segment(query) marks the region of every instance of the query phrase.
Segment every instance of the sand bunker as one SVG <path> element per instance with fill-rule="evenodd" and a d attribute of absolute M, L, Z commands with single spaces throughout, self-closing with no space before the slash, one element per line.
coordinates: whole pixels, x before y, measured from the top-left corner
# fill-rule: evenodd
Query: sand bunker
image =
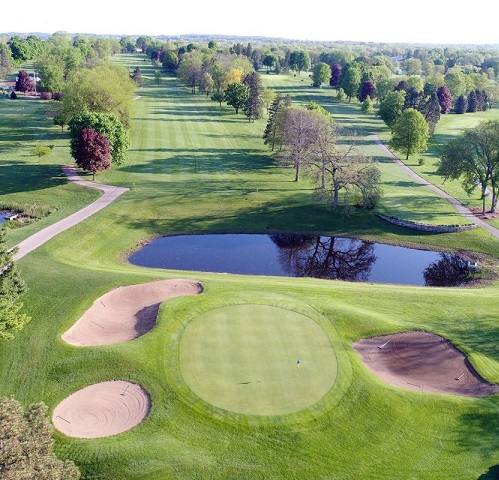
<path fill-rule="evenodd" d="M 98 298 L 94 303 L 70 329 L 62 335 L 62 339 L 70 344 L 78 346 L 90 346 L 107 345 L 129 341 L 147 333 L 154 327 L 161 302 L 167 299 L 179 296 L 194 295 L 201 293 L 203 289 L 200 283 L 189 280 L 161 280 L 143 284 L 119 287 Z"/>
<path fill-rule="evenodd" d="M 128 430 L 142 422 L 148 415 L 150 408 L 150 399 L 146 391 L 139 385 L 124 381 L 110 381 L 92 385 L 75 392 L 64 400 L 55 408 L 52 418 L 55 427 L 67 436 L 82 438 L 97 438 L 114 435 Z"/>
<path fill-rule="evenodd" d="M 393 335 L 368 338 L 357 342 L 354 347 L 368 368 L 375 374 L 386 382 L 399 387 L 414 390 L 480 397 L 499 392 L 499 385 L 494 385 L 487 382 L 476 372 L 464 355 L 449 342 L 440 336 L 425 332 L 406 332 Z"/>

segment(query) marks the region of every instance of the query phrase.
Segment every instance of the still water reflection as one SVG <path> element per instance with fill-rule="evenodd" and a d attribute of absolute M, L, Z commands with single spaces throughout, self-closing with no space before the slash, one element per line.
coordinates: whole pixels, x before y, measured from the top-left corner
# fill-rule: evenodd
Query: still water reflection
<path fill-rule="evenodd" d="M 466 264 L 460 257 L 453 255 L 381 244 L 343 237 L 329 237 L 317 235 L 278 234 L 272 235 L 250 234 L 218 234 L 214 235 L 189 235 L 158 238 L 144 247 L 130 257 L 130 263 L 141 266 L 180 270 L 214 272 L 238 274 L 320 278 L 362 282 L 446 286 L 462 284 L 467 275 Z"/>

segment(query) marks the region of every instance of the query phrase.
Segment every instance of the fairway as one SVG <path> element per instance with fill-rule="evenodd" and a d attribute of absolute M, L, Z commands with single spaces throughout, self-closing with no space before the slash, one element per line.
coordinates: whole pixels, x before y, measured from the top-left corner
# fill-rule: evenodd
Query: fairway
<path fill-rule="evenodd" d="M 329 337 L 318 323 L 306 316 L 287 309 L 264 305 L 235 305 L 209 311 L 189 324 L 183 334 L 180 344 L 180 368 L 185 381 L 194 393 L 207 402 L 215 406 L 232 412 L 256 415 L 276 415 L 292 413 L 309 407 L 320 400 L 333 387 L 337 373 L 337 365 L 335 353 Z"/>

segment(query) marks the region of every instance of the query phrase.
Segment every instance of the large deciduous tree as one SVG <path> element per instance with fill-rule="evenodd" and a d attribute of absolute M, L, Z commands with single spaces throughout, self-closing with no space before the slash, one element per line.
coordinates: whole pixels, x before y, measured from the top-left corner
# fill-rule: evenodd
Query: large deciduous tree
<path fill-rule="evenodd" d="M 348 98 L 349 102 L 350 102 L 352 98 L 357 96 L 361 82 L 362 76 L 361 70 L 359 65 L 355 63 L 351 63 L 345 68 L 344 68 L 341 76 L 339 82 L 339 87 L 343 88 L 344 91 Z"/>
<path fill-rule="evenodd" d="M 396 90 L 387 94 L 385 98 L 380 102 L 378 113 L 379 116 L 389 128 L 393 131 L 393 126 L 398 117 L 402 114 L 403 109 L 405 101 L 405 91 L 401 90 Z"/>
<path fill-rule="evenodd" d="M 78 166 L 84 170 L 92 172 L 94 181 L 95 178 L 95 173 L 109 169 L 111 164 L 110 161 L 110 147 L 108 139 L 91 128 L 85 128 L 80 132 L 74 157 Z"/>
<path fill-rule="evenodd" d="M 331 67 L 326 63 L 322 62 L 318 62 L 313 68 L 312 72 L 312 76 L 313 86 L 320 87 L 323 83 L 327 83 L 331 77 Z"/>
<path fill-rule="evenodd" d="M 34 83 L 33 79 L 29 76 L 28 72 L 24 70 L 20 70 L 16 79 L 15 87 L 15 91 L 23 92 L 26 96 L 26 92 L 30 92 L 34 90 Z"/>
<path fill-rule="evenodd" d="M 427 150 L 427 142 L 429 135 L 429 130 L 428 125 L 424 117 L 419 111 L 409 108 L 402 113 L 397 119 L 393 125 L 392 132 L 392 137 L 390 141 L 390 147 L 398 151 L 405 153 L 407 160 L 411 154 L 421 152 Z"/>
<path fill-rule="evenodd" d="M 490 189 L 491 196 L 490 201 L 491 205 L 490 210 L 494 213 L 496 208 L 499 179 L 499 121 L 491 121 L 481 122 L 477 127 L 466 130 L 445 145 L 443 151 L 437 173 L 446 179 L 460 180 L 464 190 L 470 195 L 478 186 L 481 190 L 482 208 L 482 213 L 485 213 L 486 206 L 487 190 Z"/>
<path fill-rule="evenodd" d="M 246 102 L 249 97 L 249 89 L 247 85 L 239 83 L 230 83 L 224 93 L 224 97 L 227 103 L 227 105 L 231 106 L 235 109 L 235 113 L 238 114 L 239 109 L 244 106 Z"/>
<path fill-rule="evenodd" d="M 68 124 L 71 139 L 70 142 L 71 153 L 74 158 L 78 144 L 79 136 L 83 128 L 90 128 L 102 135 L 106 137 L 110 145 L 112 163 L 116 165 L 121 165 L 126 161 L 130 142 L 128 131 L 115 114 L 84 111 L 72 117 Z"/>
<path fill-rule="evenodd" d="M 314 120 L 314 116 L 319 114 L 307 109 L 303 107 L 291 107 L 287 109 L 283 125 L 283 148 L 281 154 L 284 163 L 293 165 L 295 173 L 294 181 L 297 182 L 299 179 L 300 167 L 307 162 L 311 153 L 311 147 L 315 141 L 316 127 Z"/>
<path fill-rule="evenodd" d="M 133 98 L 136 85 L 130 77 L 128 69 L 122 66 L 109 62 L 101 62 L 94 67 L 80 69 L 70 76 L 63 90 L 62 98 L 58 108 L 58 113 L 64 116 L 67 121 L 79 112 L 87 111 L 115 114 L 125 126 L 129 126 Z"/>
<path fill-rule="evenodd" d="M 25 412 L 18 401 L 10 397 L 0 397 L 0 478 L 7 480 L 37 479 L 52 480 L 77 480 L 81 478 L 80 473 L 74 462 L 67 460 L 60 460 L 54 453 L 54 442 L 52 438 L 53 428 L 47 417 L 48 407 L 42 403 L 31 404 Z"/>
<path fill-rule="evenodd" d="M 0 228 L 0 339 L 4 339 L 8 340 L 14 338 L 14 334 L 23 328 L 26 323 L 30 321 L 30 317 L 20 312 L 24 304 L 19 301 L 21 296 L 26 292 L 27 288 L 25 283 L 20 276 L 13 258 L 15 251 L 11 250 L 7 247 L 7 234 L 5 226 Z"/>
<path fill-rule="evenodd" d="M 377 202 L 381 195 L 381 173 L 378 167 L 373 163 L 371 158 L 360 154 L 357 150 L 354 142 L 342 139 L 343 145 L 340 146 L 339 137 L 339 129 L 335 127 L 329 116 L 317 112 L 313 118 L 314 132 L 313 142 L 309 148 L 306 165 L 306 172 L 312 175 L 312 180 L 317 187 L 318 197 L 330 199 L 333 207 L 339 206 L 339 197 L 341 190 L 346 193 L 355 192 L 361 199 L 359 203 L 365 208 L 372 208 Z"/>

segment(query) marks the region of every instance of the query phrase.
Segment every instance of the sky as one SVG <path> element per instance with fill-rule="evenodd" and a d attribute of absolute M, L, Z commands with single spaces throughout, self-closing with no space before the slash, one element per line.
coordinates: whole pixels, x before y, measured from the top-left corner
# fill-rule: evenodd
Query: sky
<path fill-rule="evenodd" d="M 139 2 L 100 0 L 85 0 L 81 3 L 64 0 L 23 0 L 21 9 L 5 9 L 0 16 L 0 33 L 12 32 L 31 33 L 37 32 L 50 34 L 59 31 L 73 33 L 126 35 L 181 35 L 192 34 L 250 36 L 260 36 L 301 40 L 436 44 L 499 44 L 499 30 L 495 26 L 494 19 L 499 13 L 499 3 L 495 0 L 478 0 L 479 9 L 475 9 L 469 4 L 462 8 L 456 2 L 448 0 L 418 0 L 414 2 L 400 2 L 393 0 L 348 0 L 340 1 L 328 0 L 321 2 L 292 0 L 151 0 Z M 476 20 L 468 18 L 475 10 L 480 18 Z"/>

